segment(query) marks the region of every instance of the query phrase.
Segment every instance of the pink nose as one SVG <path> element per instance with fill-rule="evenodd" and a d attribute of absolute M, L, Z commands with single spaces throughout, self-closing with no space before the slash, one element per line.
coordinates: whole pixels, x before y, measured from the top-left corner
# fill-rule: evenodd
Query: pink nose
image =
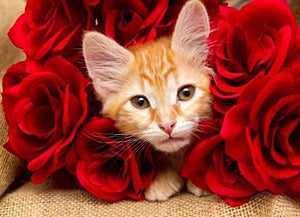
<path fill-rule="evenodd" d="M 169 135 L 171 135 L 174 128 L 176 124 L 176 122 L 165 122 L 160 124 L 159 125 L 160 129 L 161 129 Z"/>

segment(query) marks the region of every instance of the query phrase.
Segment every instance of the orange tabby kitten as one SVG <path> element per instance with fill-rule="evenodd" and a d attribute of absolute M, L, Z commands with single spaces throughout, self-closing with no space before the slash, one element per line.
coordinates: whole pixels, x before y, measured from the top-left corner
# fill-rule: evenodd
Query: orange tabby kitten
<path fill-rule="evenodd" d="M 196 133 L 199 121 L 209 118 L 211 114 L 211 97 L 209 89 L 212 71 L 205 66 L 208 50 L 206 42 L 209 32 L 209 22 L 206 10 L 202 3 L 197 0 L 191 0 L 186 3 L 179 15 L 172 38 L 162 38 L 127 50 L 108 37 L 96 32 L 90 32 L 85 35 L 83 42 L 83 51 L 89 74 L 92 79 L 96 91 L 103 104 L 103 115 L 110 117 L 114 120 L 118 129 L 123 133 L 133 135 L 152 144 L 156 150 L 164 153 L 163 157 L 157 157 L 161 167 L 152 183 L 145 192 L 145 198 L 151 201 L 165 200 L 181 190 L 184 184 L 180 174 L 180 169 L 184 152 Z M 187 184 L 188 190 L 199 196 L 206 193 L 189 182 Z"/>

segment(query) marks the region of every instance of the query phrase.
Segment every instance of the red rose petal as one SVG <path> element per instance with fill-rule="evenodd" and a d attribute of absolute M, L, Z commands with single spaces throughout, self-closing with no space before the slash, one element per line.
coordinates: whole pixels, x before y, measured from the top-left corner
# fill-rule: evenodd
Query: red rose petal
<path fill-rule="evenodd" d="M 293 13 L 287 4 L 285 0 L 256 0 L 246 5 L 242 8 L 238 14 L 237 20 L 243 24 L 243 26 L 247 27 L 249 36 L 254 39 L 260 34 L 264 31 L 264 25 L 261 25 L 262 21 L 267 21 L 273 24 L 274 28 L 281 28 L 282 26 L 289 25 L 294 28 L 296 28 L 297 24 Z M 269 13 L 265 12 L 266 8 L 273 8 L 267 12 Z M 258 15 L 261 19 L 256 19 Z"/>
<path fill-rule="evenodd" d="M 243 162 L 247 162 L 251 161 L 251 157 L 249 154 L 250 152 L 249 145 L 246 134 L 246 130 L 248 122 L 247 117 L 249 117 L 249 107 L 252 105 L 248 102 L 240 103 L 229 110 L 225 116 L 224 119 L 220 134 L 226 141 L 226 153 L 236 160 Z"/>
<path fill-rule="evenodd" d="M 132 40 L 136 40 L 135 38 L 137 34 L 136 32 L 138 28 L 139 29 L 143 22 L 143 18 L 137 13 L 138 12 L 132 11 L 131 19 L 130 23 L 127 24 L 126 25 L 124 20 L 120 20 L 118 24 L 118 28 L 117 33 L 120 33 L 114 38 L 116 39 L 119 37 L 121 41 L 122 44 L 125 44 L 124 43 Z"/>
<path fill-rule="evenodd" d="M 254 44 L 252 47 L 253 50 L 250 54 L 247 62 L 248 70 L 252 72 L 256 72 L 256 68 L 259 68 L 259 66 L 263 65 L 270 60 L 273 55 L 275 49 L 275 45 L 273 39 L 266 35 L 261 35 L 259 38 L 259 39 L 255 44 L 249 41 L 246 43 L 250 44 Z"/>
<path fill-rule="evenodd" d="M 20 128 L 25 134 L 38 136 L 41 139 L 46 139 L 49 135 L 49 131 L 54 128 L 53 127 L 54 123 L 53 122 L 53 118 L 51 118 L 51 114 L 52 112 L 49 108 L 48 106 L 43 106 L 32 110 L 23 117 L 23 120 L 20 121 L 18 126 L 20 127 Z"/>
<path fill-rule="evenodd" d="M 289 179 L 285 180 L 285 183 L 291 191 L 294 191 L 294 193 L 298 193 L 298 197 L 296 198 L 299 198 L 300 188 L 300 174 L 298 175 L 297 176 L 292 178 L 293 179 Z"/>
<path fill-rule="evenodd" d="M 253 187 L 252 189 L 250 184 L 247 186 L 239 185 L 239 180 L 235 180 L 237 181 L 231 185 L 228 183 L 226 179 L 222 179 L 216 178 L 218 176 L 218 172 L 213 169 L 215 168 L 210 167 L 208 169 L 207 167 L 206 177 L 207 183 L 211 190 L 215 193 L 222 196 L 237 198 L 251 197 L 256 191 Z M 225 181 L 226 183 L 223 182 Z"/>
<path fill-rule="evenodd" d="M 272 104 L 276 103 L 278 98 L 289 94 L 291 90 L 288 88 L 286 88 L 287 86 L 293 88 L 295 83 L 293 78 L 290 74 L 280 73 L 276 75 L 262 88 L 264 89 L 260 90 L 260 93 L 253 104 L 250 115 L 251 118 L 250 121 L 251 126 L 258 128 L 259 123 L 258 120 L 259 120 L 263 117 L 266 112 L 268 108 L 272 106 Z"/>
<path fill-rule="evenodd" d="M 111 155 L 109 161 L 102 166 L 103 172 L 99 172 L 99 180 L 102 180 L 102 184 L 105 184 L 100 188 L 104 191 L 108 192 L 119 193 L 124 191 L 128 188 L 130 180 L 129 175 L 128 164 L 120 159 L 121 158 L 115 159 Z"/>
<path fill-rule="evenodd" d="M 269 155 L 265 155 L 265 148 L 264 150 L 262 146 L 261 148 L 260 139 L 257 135 L 257 137 L 255 137 L 253 142 L 254 143 L 249 146 L 251 149 L 251 153 L 255 153 L 256 154 L 252 156 L 253 158 L 253 164 L 256 170 L 260 175 L 260 176 L 268 190 L 269 190 L 274 193 L 282 193 L 286 191 L 286 187 L 282 185 L 281 181 L 277 178 L 283 178 L 290 175 L 291 174 L 296 172 L 295 170 L 291 168 L 287 170 L 284 171 L 280 170 L 285 168 L 279 166 L 278 164 L 274 163 L 273 159 L 268 156 Z"/>
<path fill-rule="evenodd" d="M 286 60 L 286 56 L 288 55 L 288 51 L 290 47 L 292 36 L 292 30 L 290 26 L 284 26 L 277 32 L 276 37 L 277 46 L 276 47 L 276 51 L 275 51 L 277 55 L 274 60 L 273 59 L 271 66 L 269 62 L 270 68 L 270 74 L 276 73 L 279 71 L 283 64 Z"/>
<path fill-rule="evenodd" d="M 54 152 L 57 147 L 61 141 L 58 141 L 55 145 L 48 147 L 50 148 L 46 150 L 35 158 L 30 161 L 28 165 L 28 169 L 31 171 L 35 171 L 40 169 L 41 168 L 45 165 L 46 165 L 49 160 L 50 159 L 51 159 Z"/>
<path fill-rule="evenodd" d="M 25 14 L 22 14 L 16 21 L 15 23 L 8 33 L 8 35 L 10 39 L 14 44 L 16 46 L 22 49 L 26 46 L 26 37 L 24 37 L 29 31 L 29 30 L 25 24 L 26 16 Z"/>
<path fill-rule="evenodd" d="M 266 186 L 264 183 L 263 179 L 262 179 L 260 174 L 257 171 L 251 164 L 247 162 L 248 163 L 238 163 L 238 166 L 240 170 L 242 176 L 254 186 L 258 191 L 262 191 L 266 190 L 267 187 Z"/>
<path fill-rule="evenodd" d="M 80 162 L 80 160 L 77 165 L 77 177 L 83 187 L 84 187 L 89 191 L 93 193 L 94 195 L 98 197 L 112 202 L 119 201 L 124 199 L 124 195 L 120 194 L 112 194 L 114 193 L 108 194 L 98 189 L 93 185 L 90 182 L 87 178 L 89 177 L 89 174 L 87 174 L 85 168 L 86 166 L 84 162 Z"/>
<path fill-rule="evenodd" d="M 151 25 L 157 25 L 162 19 L 165 14 L 168 7 L 168 1 L 166 0 L 159 0 L 155 8 L 150 14 L 144 22 L 140 29 L 142 29 L 146 28 Z"/>

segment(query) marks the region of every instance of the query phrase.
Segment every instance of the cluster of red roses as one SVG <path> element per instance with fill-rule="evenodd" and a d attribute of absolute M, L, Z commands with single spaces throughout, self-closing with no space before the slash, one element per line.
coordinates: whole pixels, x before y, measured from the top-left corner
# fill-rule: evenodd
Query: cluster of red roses
<path fill-rule="evenodd" d="M 211 89 L 214 99 L 213 107 L 216 112 L 215 119 L 202 125 L 210 135 L 205 139 L 192 148 L 187 155 L 183 168 L 182 175 L 188 178 L 201 188 L 217 194 L 231 205 L 239 205 L 247 201 L 255 193 L 267 190 L 276 194 L 284 193 L 297 198 L 300 198 L 300 29 L 291 10 L 285 0 L 254 0 L 239 10 L 224 6 L 219 6 L 219 12 L 215 20 L 216 30 L 210 36 L 210 43 L 214 45 L 212 51 L 211 63 L 216 73 Z"/>
<path fill-rule="evenodd" d="M 150 148 L 140 153 L 136 144 L 128 143 L 129 139 L 120 137 L 112 120 L 100 116 L 98 111 L 101 105 L 96 101 L 90 86 L 81 52 L 81 40 L 84 31 L 95 29 L 107 35 L 126 47 L 146 42 L 161 36 L 171 34 L 178 14 L 186 0 L 120 0 L 43 0 L 27 0 L 25 12 L 18 19 L 10 31 L 9 36 L 13 43 L 25 52 L 26 60 L 12 66 L 4 76 L 3 83 L 2 103 L 9 126 L 9 140 L 5 146 L 11 152 L 28 162 L 28 170 L 32 172 L 32 181 L 37 184 L 41 183 L 58 170 L 65 168 L 77 177 L 82 186 L 98 197 L 110 201 L 116 201 L 128 198 L 136 200 L 144 199 L 143 192 L 151 182 L 155 174 L 155 166 Z M 203 189 L 211 191 L 219 195 L 232 206 L 239 205 L 249 200 L 256 192 L 268 190 L 274 193 L 286 193 L 296 197 L 300 196 L 300 77 L 296 75 L 300 72 L 300 30 L 291 11 L 284 0 L 255 0 L 240 10 L 223 5 L 219 5 L 217 0 L 204 0 L 212 20 L 213 31 L 210 36 L 211 53 L 210 64 L 217 71 L 211 90 L 215 98 L 214 105 L 216 115 L 213 120 L 200 124 L 206 133 L 198 136 L 203 139 L 188 150 L 181 174 Z"/>

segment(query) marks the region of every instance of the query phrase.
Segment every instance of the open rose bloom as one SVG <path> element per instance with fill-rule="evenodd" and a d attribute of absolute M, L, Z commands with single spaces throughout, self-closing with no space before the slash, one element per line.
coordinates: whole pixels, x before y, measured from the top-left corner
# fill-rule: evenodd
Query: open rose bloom
<path fill-rule="evenodd" d="M 138 143 L 133 143 L 131 139 L 121 136 L 114 126 L 114 122 L 108 118 L 98 118 L 94 117 L 78 132 L 78 136 L 66 158 L 68 163 L 68 168 L 71 173 L 76 174 L 80 183 L 94 195 L 112 202 L 128 198 L 136 200 L 144 199 L 143 191 L 149 186 L 155 174 L 155 167 L 150 148 L 141 149 Z"/>
<path fill-rule="evenodd" d="M 78 129 L 86 118 L 88 106 L 87 103 L 87 96 L 85 89 L 89 79 L 84 78 L 78 69 L 64 59 L 59 57 L 48 60 L 45 64 L 41 65 L 29 62 L 22 62 L 12 66 L 5 75 L 3 81 L 3 105 L 9 125 L 9 140 L 5 147 L 13 153 L 25 160 L 29 161 L 28 166 L 28 170 L 33 171 L 32 180 L 35 183 L 40 183 L 44 181 L 56 171 L 64 166 L 65 162 L 64 157 L 68 150 L 71 143 L 75 137 Z"/>
<path fill-rule="evenodd" d="M 9 124 L 9 139 L 5 146 L 7 150 L 25 161 L 33 182 L 39 185 L 59 170 L 65 170 L 76 177 L 83 188 L 99 198 L 112 202 L 127 199 L 140 200 L 144 199 L 144 191 L 149 186 L 157 171 L 154 152 L 149 147 L 141 149 L 137 140 L 128 136 L 120 135 L 112 120 L 101 116 L 101 103 L 96 98 L 91 87 L 82 56 L 81 45 L 82 37 L 85 31 L 96 30 L 110 37 L 125 47 L 136 46 L 163 36 L 171 35 L 178 15 L 186 0 L 72 0 L 27 0 L 25 11 L 18 19 L 8 34 L 12 42 L 26 53 L 26 60 L 10 67 L 4 77 L 3 82 L 2 104 Z M 242 205 L 258 192 L 267 191 L 276 194 L 286 194 L 294 198 L 300 198 L 300 29 L 291 10 L 285 0 L 254 0 L 240 9 L 232 8 L 215 0 L 203 0 L 210 16 L 212 31 L 207 42 L 211 51 L 207 63 L 215 72 L 210 89 L 214 97 L 213 105 L 214 115 L 211 120 L 199 124 L 198 140 L 187 150 L 182 168 L 182 176 L 188 179 L 197 187 L 220 196 L 223 200 L 232 206 Z"/>
<path fill-rule="evenodd" d="M 300 75 L 299 64 L 300 44 L 300 29 L 291 10 L 284 0 L 254 0 L 239 10 L 220 5 L 218 16 L 213 20 L 217 30 L 211 33 L 209 41 L 217 46 L 212 46 L 211 59 L 210 63 L 215 70 L 214 80 L 211 86 L 211 90 L 214 97 L 214 109 L 218 119 L 212 120 L 210 124 L 216 132 L 210 134 L 209 138 L 200 141 L 187 153 L 181 174 L 199 187 L 217 194 L 232 206 L 240 205 L 249 199 L 255 193 L 267 190 L 271 192 L 280 194 L 285 193 L 299 198 L 300 185 L 300 163 L 300 118 L 299 95 L 300 87 L 298 83 Z"/>

